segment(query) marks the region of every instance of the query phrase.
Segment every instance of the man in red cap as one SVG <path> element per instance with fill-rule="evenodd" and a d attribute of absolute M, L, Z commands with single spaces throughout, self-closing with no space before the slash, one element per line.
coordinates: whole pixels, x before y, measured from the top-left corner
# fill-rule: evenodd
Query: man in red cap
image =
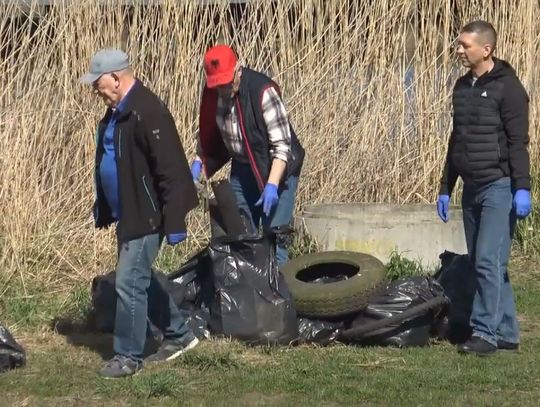
<path fill-rule="evenodd" d="M 208 179 L 232 159 L 230 179 L 240 211 L 258 227 L 262 222 L 263 230 L 290 224 L 293 215 L 297 185 L 305 153 L 289 121 L 286 110 L 281 98 L 279 86 L 265 75 L 240 65 L 234 51 L 227 45 L 218 45 L 209 49 L 204 56 L 204 67 L 206 75 L 206 85 L 203 91 L 200 109 L 198 155 L 191 168 L 194 180 L 198 180 L 203 166 Z M 279 265 L 288 261 L 288 250 L 278 243 L 276 256 Z"/>

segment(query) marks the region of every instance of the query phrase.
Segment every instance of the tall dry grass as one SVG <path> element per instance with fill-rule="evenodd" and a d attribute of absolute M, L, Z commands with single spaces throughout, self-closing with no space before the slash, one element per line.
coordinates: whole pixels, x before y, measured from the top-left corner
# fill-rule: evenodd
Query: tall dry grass
<path fill-rule="evenodd" d="M 94 231 L 90 211 L 93 199 L 93 164 L 95 125 L 105 109 L 77 79 L 87 67 L 91 54 L 103 46 L 124 47 L 132 57 L 138 76 L 166 100 L 173 113 L 188 156 L 193 156 L 199 96 L 202 80 L 201 59 L 205 49 L 221 39 L 235 46 L 245 64 L 271 74 L 282 86 L 292 120 L 308 153 L 299 189 L 298 209 L 307 203 L 335 201 L 434 202 L 450 128 L 450 96 L 453 83 L 461 70 L 455 61 L 453 46 L 460 26 L 472 19 L 483 18 L 492 22 L 499 31 L 499 56 L 513 63 L 531 96 L 531 153 L 536 164 L 538 155 L 537 147 L 539 70 L 540 6 L 537 0 L 487 1 L 397 0 L 254 0 L 243 6 L 229 6 L 227 1 L 204 7 L 196 1 L 162 1 L 162 6 L 124 7 L 113 1 L 78 0 L 42 9 L 35 4 L 25 9 L 7 1 L 0 6 L 1 53 L 0 66 L 0 240 L 0 297 L 12 285 L 38 282 L 50 291 L 88 278 L 113 266 L 115 257 L 112 232 Z M 199 209 L 190 218 L 190 249 L 206 239 L 205 214 Z"/>

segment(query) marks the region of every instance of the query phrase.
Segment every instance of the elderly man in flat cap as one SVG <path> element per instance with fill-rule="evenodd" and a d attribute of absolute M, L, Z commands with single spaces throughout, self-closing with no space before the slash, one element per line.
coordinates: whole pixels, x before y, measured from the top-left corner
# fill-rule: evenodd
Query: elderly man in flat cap
<path fill-rule="evenodd" d="M 90 61 L 90 70 L 79 81 L 92 86 L 94 93 L 101 97 L 108 109 L 98 126 L 95 167 L 96 197 L 94 208 L 95 227 L 102 228 L 115 224 L 118 246 L 118 260 L 116 268 L 116 284 L 117 300 L 114 339 L 115 357 L 106 363 L 100 373 L 104 377 L 114 378 L 132 375 L 141 369 L 143 364 L 143 353 L 147 332 L 148 296 L 147 291 L 153 278 L 151 268 L 165 236 L 169 245 L 175 245 L 187 238 L 185 216 L 199 203 L 188 163 L 171 114 L 163 102 L 134 76 L 127 54 L 117 49 L 105 49 L 96 53 Z M 169 296 L 167 308 L 160 317 L 164 340 L 158 352 L 147 358 L 144 362 L 171 360 L 197 345 L 198 341 Z"/>

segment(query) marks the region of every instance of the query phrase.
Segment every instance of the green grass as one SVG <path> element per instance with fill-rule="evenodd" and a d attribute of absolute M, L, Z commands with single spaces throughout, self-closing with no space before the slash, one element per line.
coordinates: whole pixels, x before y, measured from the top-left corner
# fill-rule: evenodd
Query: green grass
<path fill-rule="evenodd" d="M 35 329 L 50 323 L 53 317 L 63 316 L 73 319 L 79 319 L 84 318 L 88 310 L 91 298 L 90 287 L 90 283 L 80 283 L 67 292 L 52 293 L 41 290 L 37 287 L 28 288 L 23 291 L 20 286 L 13 285 L 0 299 L 0 316 L 4 316 L 3 320 L 8 319 L 10 323 L 27 329 L 31 328 Z"/>
<path fill-rule="evenodd" d="M 489 358 L 465 357 L 457 354 L 454 347 L 444 342 L 433 343 L 429 348 L 400 349 L 388 348 L 366 348 L 338 345 L 323 348 L 314 346 L 286 347 L 248 347 L 233 341 L 205 341 L 198 348 L 169 364 L 148 366 L 137 376 L 119 380 L 104 380 L 96 374 L 103 362 L 100 353 L 111 348 L 111 338 L 87 336 L 69 340 L 52 332 L 44 323 L 58 312 L 76 314 L 84 311 L 88 298 L 83 286 L 67 299 L 50 305 L 29 300 L 3 301 L 11 312 L 16 312 L 19 319 L 26 311 L 35 316 L 17 321 L 15 333 L 28 351 L 27 367 L 0 375 L 0 405 L 160 405 L 168 406 L 245 405 L 398 405 L 402 406 L 463 405 L 537 405 L 540 394 L 540 282 L 534 261 L 514 261 L 512 265 L 518 311 L 521 319 L 523 340 L 520 352 L 516 354 L 501 353 Z M 393 264 L 395 272 L 403 264 L 399 277 L 419 270 L 409 263 L 400 263 L 396 257 Z"/>
<path fill-rule="evenodd" d="M 426 275 L 433 275 L 436 270 L 429 270 L 424 267 L 419 260 L 410 259 L 405 256 L 407 255 L 397 252 L 393 252 L 388 262 L 385 266 L 388 279 L 392 281 L 413 276 Z"/>
<path fill-rule="evenodd" d="M 183 358 L 166 365 L 148 367 L 135 377 L 112 381 L 99 378 L 95 372 L 100 367 L 101 359 L 89 350 L 67 347 L 54 337 L 50 342 L 30 349 L 28 366 L 21 370 L 4 374 L 0 383 L 0 391 L 11 401 L 31 400 L 31 405 L 56 404 L 60 400 L 96 401 L 100 404 L 123 403 L 130 405 L 256 405 L 260 404 L 273 405 L 309 405 L 315 403 L 325 405 L 357 405 L 362 402 L 379 405 L 462 405 L 466 403 L 477 405 L 509 405 L 514 402 L 533 406 L 540 395 L 538 369 L 540 361 L 540 339 L 525 338 L 521 354 L 499 354 L 487 359 L 460 356 L 448 344 L 438 344 L 429 348 L 401 350 L 386 348 L 363 348 L 339 346 L 324 348 L 311 347 L 263 349 L 249 348 L 234 342 L 206 342 Z"/>

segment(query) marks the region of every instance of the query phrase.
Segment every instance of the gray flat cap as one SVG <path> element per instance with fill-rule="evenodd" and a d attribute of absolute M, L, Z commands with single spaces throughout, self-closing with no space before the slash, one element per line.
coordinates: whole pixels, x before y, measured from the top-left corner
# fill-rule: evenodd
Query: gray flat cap
<path fill-rule="evenodd" d="M 127 54 L 121 50 L 108 48 L 109 49 L 103 49 L 97 52 L 91 59 L 90 64 L 89 72 L 84 75 L 80 78 L 80 82 L 88 85 L 92 84 L 104 74 L 123 70 L 130 66 L 129 58 Z"/>

